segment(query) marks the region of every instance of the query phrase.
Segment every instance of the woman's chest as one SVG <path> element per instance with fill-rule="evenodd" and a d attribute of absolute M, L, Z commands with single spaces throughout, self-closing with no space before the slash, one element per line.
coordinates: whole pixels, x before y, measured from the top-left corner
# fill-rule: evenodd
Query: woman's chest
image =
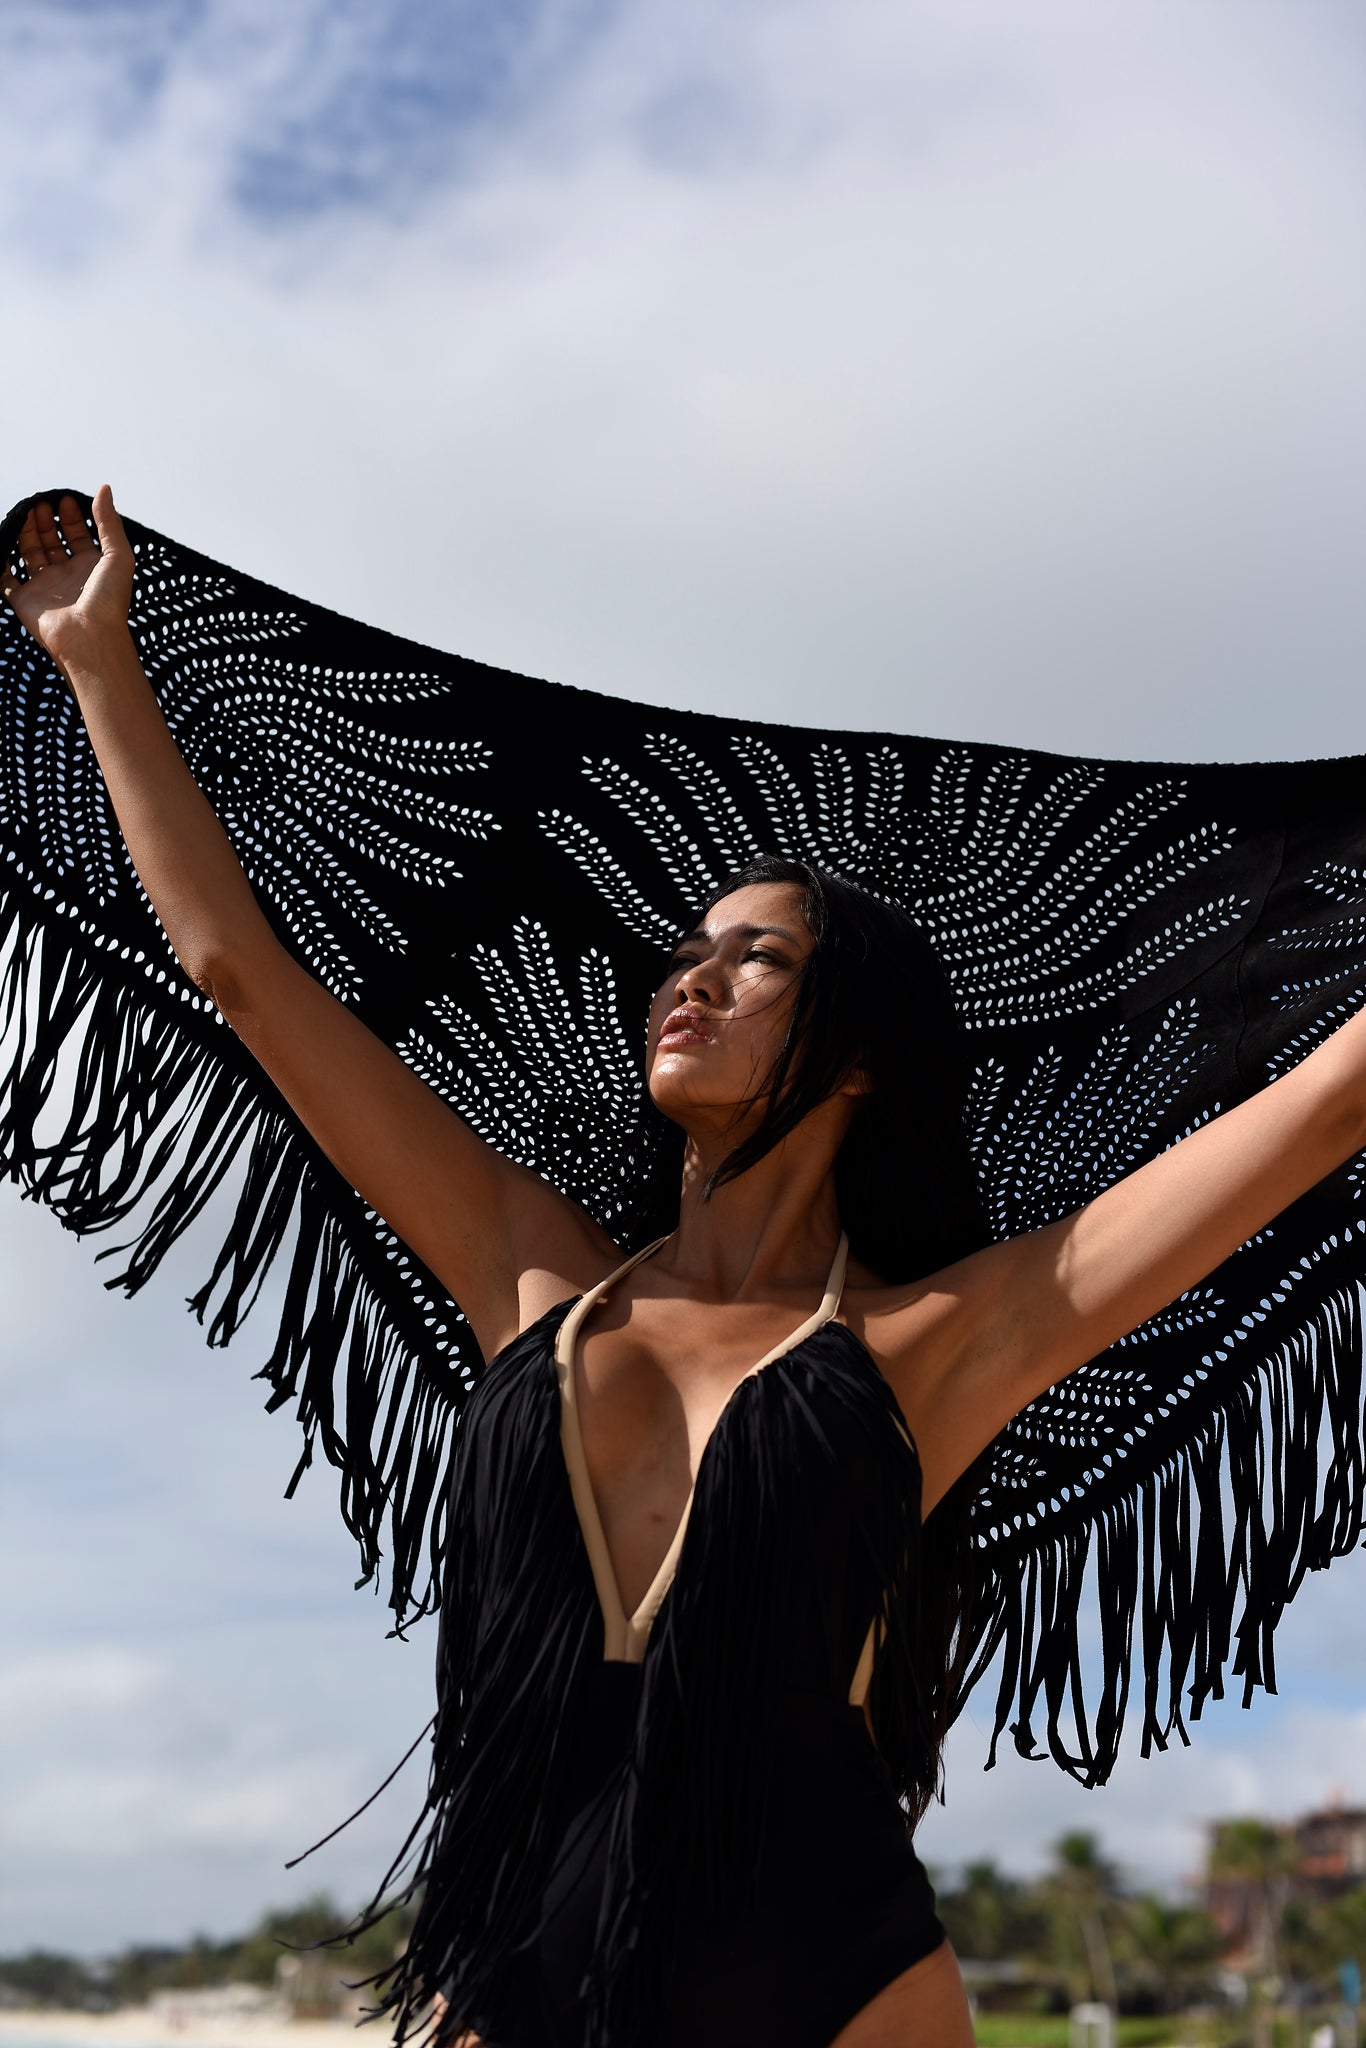
<path fill-rule="evenodd" d="M 774 1362 L 794 1330 L 792 1312 L 730 1305 L 722 1316 L 685 1305 L 634 1304 L 628 1320 L 596 1319 L 580 1332 L 562 1368 L 573 1376 L 569 1393 L 575 1412 L 577 1446 L 622 1604 L 628 1616 L 636 1611 L 655 1580 L 692 1499 L 707 1450 L 733 1404 L 743 1397 L 746 1382 Z"/>
<path fill-rule="evenodd" d="M 671 1657 L 685 1638 L 729 1664 L 752 1639 L 760 1615 L 783 1647 L 773 1655 L 799 1673 L 789 1682 L 845 1692 L 851 1684 L 877 1596 L 906 1565 L 908 1533 L 919 1525 L 919 1467 L 884 1379 L 847 1326 L 829 1320 L 764 1362 L 732 1369 L 711 1392 L 714 1401 L 730 1388 L 694 1463 L 672 1445 L 656 1455 L 679 1457 L 678 1468 L 649 1469 L 649 1444 L 627 1444 L 616 1492 L 604 1484 L 601 1515 L 579 1426 L 576 1361 L 567 1316 L 537 1325 L 492 1371 L 469 1410 L 457 1493 L 470 1515 L 471 1598 L 481 1612 L 521 1613 L 524 1575 L 567 1572 L 577 1592 L 595 1593 L 599 1624 L 591 1656 L 640 1663 L 661 1619 L 671 1618 Z M 640 1458 L 647 1482 L 630 1501 L 631 1458 Z M 671 1380 L 666 1397 L 684 1403 L 685 1390 Z"/>

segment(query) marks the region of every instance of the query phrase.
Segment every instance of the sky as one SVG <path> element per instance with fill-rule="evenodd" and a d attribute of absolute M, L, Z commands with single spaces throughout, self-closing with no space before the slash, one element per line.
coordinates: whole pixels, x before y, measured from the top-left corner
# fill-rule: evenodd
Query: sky
<path fill-rule="evenodd" d="M 921 0 L 751 0 L 747 7 L 634 0 L 294 0 L 0 0 L 0 359 L 7 401 L 1 498 L 108 479 L 126 512 L 268 581 L 437 647 L 643 702 L 1138 760 L 1287 759 L 1366 752 L 1363 476 L 1366 472 L 1366 22 L 1340 1 Z M 399 1643 L 357 1570 L 326 1467 L 282 1501 L 298 1453 L 292 1421 L 260 1411 L 269 1298 L 226 1351 L 210 1351 L 182 1303 L 203 1276 L 212 1231 L 192 1233 L 137 1299 L 106 1291 L 94 1251 L 0 1186 L 0 1952 L 224 1935 L 324 1885 L 349 1907 L 368 1897 L 421 1802 L 419 1756 L 364 1818 L 293 1872 L 283 1867 L 376 1789 L 431 1715 L 432 1628 Z M 1094 1827 L 1133 1881 L 1173 1886 L 1198 1867 L 1202 1818 L 1247 1809 L 1285 1816 L 1337 1794 L 1366 1803 L 1366 1566 L 1350 1557 L 1304 1589 L 1280 1636 L 1280 1697 L 1211 1707 L 1190 1751 L 1143 1761 L 1129 1748 L 1108 1788 L 1088 1793 L 1013 1755 L 983 1774 L 984 1735 L 969 1713 L 949 1743 L 947 1804 L 924 1824 L 921 1853 L 944 1873 L 980 1854 L 1027 1873 L 1065 1827 Z"/>

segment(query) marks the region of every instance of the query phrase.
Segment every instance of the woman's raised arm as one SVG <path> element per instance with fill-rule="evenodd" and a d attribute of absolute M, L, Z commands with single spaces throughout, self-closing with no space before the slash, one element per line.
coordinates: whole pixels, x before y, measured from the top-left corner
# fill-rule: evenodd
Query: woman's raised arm
<path fill-rule="evenodd" d="M 1291 1204 L 1366 1146 L 1366 1009 L 1361 1009 L 1293 1068 L 1113 1183 L 1078 1210 L 1036 1229 L 984 1248 L 931 1277 L 908 1308 L 891 1313 L 880 1346 L 893 1357 L 892 1377 L 935 1483 L 926 1487 L 931 1503 L 1024 1405 L 1142 1324 L 1210 1273 Z M 932 1324 L 941 1336 L 916 1356 L 915 1332 Z"/>
<path fill-rule="evenodd" d="M 581 1207 L 486 1144 L 390 1049 L 279 945 L 225 833 L 179 751 L 139 659 L 127 622 L 135 559 L 107 484 L 93 500 L 98 546 L 74 497 L 32 509 L 18 540 L 26 578 L 3 565 L 3 594 L 63 674 L 79 705 L 129 853 L 152 906 L 187 974 L 210 996 L 337 1168 L 459 1301 L 486 1356 L 553 1301 L 602 1277 L 616 1248 Z"/>

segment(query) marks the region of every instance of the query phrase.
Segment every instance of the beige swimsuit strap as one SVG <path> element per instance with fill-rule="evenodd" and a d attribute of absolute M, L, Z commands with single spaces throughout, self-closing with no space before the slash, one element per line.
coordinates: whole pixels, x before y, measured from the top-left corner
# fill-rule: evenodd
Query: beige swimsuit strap
<path fill-rule="evenodd" d="M 561 1399 L 561 1442 L 578 1519 L 593 1573 L 604 1625 L 604 1656 L 606 1661 L 642 1662 L 650 1627 L 674 1577 L 696 1492 L 695 1479 L 675 1532 L 653 1580 L 634 1615 L 626 1613 L 609 1556 L 601 1519 L 587 1470 L 574 1381 L 574 1358 L 579 1330 L 587 1314 L 617 1280 L 668 1240 L 662 1237 L 627 1260 L 586 1293 L 572 1306 L 557 1334 L 554 1353 Z M 819 1307 L 743 1376 L 751 1378 L 806 1339 L 837 1312 L 842 1297 L 848 1250 L 847 1236 L 842 1232 Z"/>

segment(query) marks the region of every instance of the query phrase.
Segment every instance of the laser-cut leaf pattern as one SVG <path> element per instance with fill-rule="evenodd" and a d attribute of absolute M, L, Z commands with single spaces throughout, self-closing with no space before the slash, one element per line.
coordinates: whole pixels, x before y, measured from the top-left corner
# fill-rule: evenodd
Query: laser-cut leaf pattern
<path fill-rule="evenodd" d="M 547 835 L 579 866 L 629 932 L 664 946 L 675 935 L 681 906 L 700 901 L 761 849 L 815 859 L 910 910 L 928 931 L 954 985 L 960 1016 L 968 1029 L 1059 1016 L 1106 1001 L 1218 931 L 1233 931 L 1249 906 L 1246 896 L 1216 887 L 1220 861 L 1233 839 L 1215 820 L 1202 819 L 1173 835 L 1166 820 L 1189 818 L 1186 787 L 1174 777 L 1121 793 L 1080 840 L 1073 823 L 1082 806 L 1107 790 L 1103 764 L 1068 766 L 1046 778 L 1022 755 L 976 763 L 966 748 L 944 748 L 930 766 L 922 803 L 909 796 L 906 761 L 892 744 L 855 749 L 822 741 L 805 751 L 794 734 L 783 758 L 766 738 L 733 737 L 729 747 L 742 772 L 723 775 L 696 751 L 665 735 L 651 734 L 642 751 L 664 771 L 654 785 L 611 758 L 584 761 L 582 777 L 639 836 L 639 859 L 625 857 L 620 835 L 559 805 L 542 816 Z M 1176 893 L 1202 866 L 1213 869 L 1211 890 L 1123 943 L 1116 940 L 1147 905 Z M 654 862 L 667 884 L 652 902 L 639 879 Z"/>

